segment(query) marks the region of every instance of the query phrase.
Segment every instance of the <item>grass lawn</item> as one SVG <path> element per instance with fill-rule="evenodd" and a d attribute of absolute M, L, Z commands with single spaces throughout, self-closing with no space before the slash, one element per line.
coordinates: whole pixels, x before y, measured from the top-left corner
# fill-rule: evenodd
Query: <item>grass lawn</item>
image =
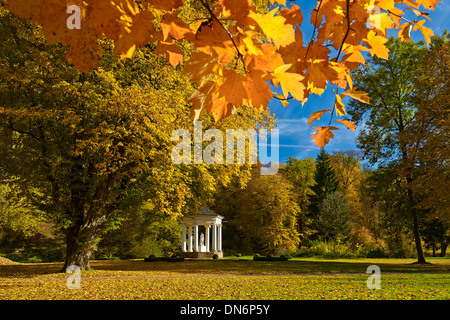
<path fill-rule="evenodd" d="M 96 261 L 90 262 L 94 270 L 81 272 L 81 289 L 69 290 L 66 285 L 69 275 L 57 272 L 62 268 L 62 263 L 0 265 L 0 299 L 192 299 L 196 300 L 205 299 L 450 299 L 450 258 L 427 258 L 431 264 L 427 265 L 412 264 L 413 259 L 338 259 L 296 258 L 285 262 L 271 262 L 227 259 L 174 262 L 144 262 L 140 260 Z M 366 272 L 368 265 L 377 264 L 381 270 L 381 290 L 369 290 L 365 284 L 369 276 Z"/>

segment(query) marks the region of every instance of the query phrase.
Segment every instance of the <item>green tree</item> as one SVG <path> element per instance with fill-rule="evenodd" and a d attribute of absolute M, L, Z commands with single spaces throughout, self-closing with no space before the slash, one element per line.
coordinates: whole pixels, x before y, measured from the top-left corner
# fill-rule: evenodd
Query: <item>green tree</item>
<path fill-rule="evenodd" d="M 360 179 L 360 174 L 359 174 L 361 167 L 360 161 L 361 159 L 360 152 L 352 150 L 346 150 L 344 151 L 335 151 L 331 157 L 332 163 L 339 181 L 339 185 L 340 191 L 344 192 L 348 191 L 352 189 L 352 187 L 357 187 L 358 182 Z"/>
<path fill-rule="evenodd" d="M 419 62 L 419 66 L 423 71 L 415 80 L 415 86 L 420 90 L 420 94 L 414 119 L 411 124 L 405 131 L 403 137 L 413 160 L 411 165 L 402 167 L 402 175 L 410 175 L 415 178 L 411 183 L 411 188 L 418 197 L 416 203 L 418 208 L 427 211 L 430 218 L 436 218 L 448 223 L 450 219 L 450 204 L 447 190 L 450 190 L 450 150 L 449 146 L 450 136 L 450 91 L 450 34 L 446 30 L 441 37 L 434 37 L 429 50 Z"/>
<path fill-rule="evenodd" d="M 114 47 L 110 42 L 102 41 L 103 54 L 99 69 L 86 73 L 81 73 L 68 63 L 65 53 L 68 48 L 47 44 L 39 29 L 27 22 L 15 18 L 2 7 L 0 11 L 0 116 L 0 171 L 18 177 L 18 183 L 36 188 L 39 192 L 39 206 L 65 235 L 67 251 L 64 268 L 73 264 L 89 270 L 89 257 L 103 231 L 118 224 L 121 214 L 150 200 L 159 212 L 175 218 L 196 207 L 214 194 L 218 185 L 228 183 L 232 176 L 251 170 L 249 165 L 208 166 L 174 165 L 171 160 L 171 134 L 174 129 L 193 128 L 186 101 L 193 89 L 187 79 L 158 56 L 150 45 L 136 52 L 132 59 L 120 60 L 113 53 Z M 218 129 L 235 128 L 247 129 L 267 123 L 270 115 L 243 108 L 233 118 L 217 123 L 209 117 L 202 117 L 204 126 Z"/>
<path fill-rule="evenodd" d="M 339 181 L 330 156 L 323 148 L 317 156 L 315 161 L 316 165 L 316 169 L 314 177 L 315 183 L 312 187 L 313 194 L 310 198 L 309 213 L 308 213 L 311 220 L 311 228 L 316 231 L 320 229 L 317 224 L 320 218 L 320 206 L 327 196 L 339 190 Z M 317 235 L 321 237 L 321 234 Z"/>
<path fill-rule="evenodd" d="M 432 254 L 434 258 L 436 255 L 436 250 L 440 248 L 440 256 L 445 257 L 447 246 L 448 248 L 448 243 L 450 239 L 450 226 L 446 223 L 438 219 L 434 219 L 430 221 L 426 221 L 423 225 L 422 233 L 427 246 L 432 249 Z"/>
<path fill-rule="evenodd" d="M 420 92 L 416 87 L 413 79 L 418 78 L 423 71 L 419 62 L 427 51 L 427 49 L 422 42 L 416 43 L 412 41 L 404 42 L 390 37 L 387 46 L 390 51 L 390 60 L 383 60 L 376 57 L 371 58 L 366 65 L 354 72 L 354 85 L 368 93 L 371 98 L 371 104 L 366 104 L 355 101 L 350 102 L 349 114 L 354 122 L 365 125 L 358 137 L 358 146 L 363 152 L 364 156 L 372 163 L 377 163 L 381 166 L 386 166 L 395 162 L 397 167 L 410 168 L 413 164 L 413 158 L 407 146 L 407 141 L 403 139 L 405 131 L 412 125 L 417 108 Z M 413 223 L 412 229 L 419 263 L 425 263 L 419 232 L 419 213 L 415 207 L 416 201 L 411 185 L 414 176 L 410 173 L 403 175 L 397 173 L 401 178 L 405 179 L 406 194 L 405 199 L 411 219 Z"/>
<path fill-rule="evenodd" d="M 124 213 L 119 227 L 110 229 L 102 236 L 95 253 L 96 257 L 144 258 L 150 255 L 161 256 L 170 256 L 179 252 L 181 248 L 181 217 L 175 218 L 163 213 L 157 211 L 150 201 L 131 211 Z"/>
<path fill-rule="evenodd" d="M 3 238 L 3 235 L 10 231 L 21 234 L 24 236 L 32 236 L 38 229 L 39 223 L 43 221 L 42 216 L 43 213 L 34 206 L 32 201 L 26 196 L 17 183 L 15 183 L 14 179 L 9 179 L 9 181 L 0 184 L 0 246 Z M 26 190 L 32 194 L 33 190 Z"/>
<path fill-rule="evenodd" d="M 257 172 L 243 190 L 237 193 L 236 198 L 233 200 L 236 204 L 237 210 L 234 220 L 238 236 L 256 252 L 267 254 L 276 254 L 295 251 L 298 247 L 299 241 L 299 235 L 297 229 L 297 216 L 299 212 L 299 208 L 293 190 L 293 186 L 287 179 L 280 175 L 261 176 Z"/>
<path fill-rule="evenodd" d="M 365 226 L 369 228 L 382 245 L 380 247 L 385 253 L 391 257 L 397 257 L 401 258 L 414 256 L 414 250 L 412 253 L 409 246 L 414 244 L 413 239 L 409 235 L 413 227 L 410 210 L 407 200 L 407 193 L 406 180 L 398 175 L 397 166 L 394 164 L 388 167 L 381 167 L 369 173 L 364 181 L 365 188 L 364 192 L 370 195 L 364 200 L 367 206 L 363 207 L 367 210 L 368 215 L 365 215 Z"/>
<path fill-rule="evenodd" d="M 280 169 L 280 173 L 286 177 L 293 186 L 293 192 L 296 197 L 300 210 L 297 220 L 298 230 L 300 236 L 300 240 L 302 240 L 311 232 L 308 228 L 309 223 L 310 223 L 307 217 L 308 208 L 310 203 L 310 198 L 313 194 L 312 187 L 315 183 L 314 176 L 316 169 L 315 163 L 313 158 L 309 158 L 301 160 L 292 157 L 288 157 L 286 166 Z"/>
<path fill-rule="evenodd" d="M 350 231 L 350 214 L 349 216 L 350 207 L 348 202 L 343 194 L 338 191 L 326 195 L 326 197 L 319 206 L 320 212 L 319 218 L 316 224 L 319 232 L 322 236 L 324 240 L 328 241 L 331 240 L 335 245 L 338 241 L 342 240 L 348 236 Z"/>

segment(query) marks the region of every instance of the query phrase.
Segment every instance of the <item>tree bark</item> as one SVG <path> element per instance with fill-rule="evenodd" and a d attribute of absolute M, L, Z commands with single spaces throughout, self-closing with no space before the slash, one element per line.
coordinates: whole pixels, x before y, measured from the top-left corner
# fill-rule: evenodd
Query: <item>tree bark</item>
<path fill-rule="evenodd" d="M 417 263 L 427 263 L 424 256 L 422 245 L 419 232 L 419 220 L 418 213 L 414 205 L 414 195 L 412 190 L 411 189 L 410 184 L 412 181 L 412 177 L 408 174 L 406 178 L 408 187 L 407 191 L 408 201 L 409 208 L 410 208 L 413 220 L 413 231 L 414 239 L 416 247 L 417 255 Z"/>
<path fill-rule="evenodd" d="M 447 238 L 444 234 L 442 237 L 441 244 L 441 248 L 440 257 L 445 257 L 447 248 L 448 247 Z"/>
<path fill-rule="evenodd" d="M 417 263 L 427 263 L 425 259 L 423 251 L 419 232 L 418 227 L 418 217 L 417 212 L 413 207 L 412 211 L 413 215 L 413 231 L 416 248 L 418 257 L 416 258 L 418 259 Z"/>
<path fill-rule="evenodd" d="M 410 163 L 412 162 L 408 153 L 406 144 L 403 138 L 403 133 L 405 128 L 404 125 L 401 106 L 399 108 L 399 121 L 398 128 L 399 126 L 400 144 L 400 149 L 402 153 L 402 159 L 404 168 L 406 172 L 407 192 L 407 196 L 408 206 L 412 216 L 413 222 L 413 232 L 414 238 L 417 254 L 418 263 L 427 263 L 424 257 L 419 231 L 419 220 L 418 213 L 415 207 L 415 202 L 413 190 L 411 188 L 411 183 L 413 182 L 413 178 L 411 172 L 413 165 Z"/>
<path fill-rule="evenodd" d="M 66 257 L 62 272 L 65 272 L 68 267 L 72 265 L 76 265 L 82 270 L 90 270 L 89 258 L 100 233 L 102 223 L 106 220 L 106 216 L 102 215 L 93 220 L 87 222 L 74 225 L 65 230 L 66 240 Z"/>
<path fill-rule="evenodd" d="M 83 239 L 78 236 L 74 230 L 69 230 L 66 234 L 66 256 L 65 263 L 63 267 L 62 272 L 66 272 L 67 268 L 72 265 L 78 266 L 82 270 L 90 270 L 91 268 L 89 263 L 89 259 L 92 251 L 92 246 Z"/>

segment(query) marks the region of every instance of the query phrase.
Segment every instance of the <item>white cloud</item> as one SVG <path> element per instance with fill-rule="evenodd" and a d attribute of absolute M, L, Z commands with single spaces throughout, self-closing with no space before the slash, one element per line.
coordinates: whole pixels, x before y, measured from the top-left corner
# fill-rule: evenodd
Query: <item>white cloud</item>
<path fill-rule="evenodd" d="M 285 136 L 283 137 L 292 136 L 297 136 L 300 134 L 305 134 L 309 131 L 309 127 L 307 125 L 307 118 L 299 118 L 297 119 L 278 119 L 276 128 L 279 130 L 280 136 Z"/>

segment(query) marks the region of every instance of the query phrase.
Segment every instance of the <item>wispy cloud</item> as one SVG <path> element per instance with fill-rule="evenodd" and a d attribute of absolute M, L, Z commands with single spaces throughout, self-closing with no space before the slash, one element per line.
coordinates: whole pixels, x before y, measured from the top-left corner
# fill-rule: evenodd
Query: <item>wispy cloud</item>
<path fill-rule="evenodd" d="M 309 132 L 310 128 L 307 125 L 307 119 L 305 118 L 298 118 L 296 119 L 278 119 L 277 122 L 277 127 L 276 127 L 279 131 L 280 132 L 280 136 L 288 137 L 289 136 L 294 136 L 303 135 Z"/>

